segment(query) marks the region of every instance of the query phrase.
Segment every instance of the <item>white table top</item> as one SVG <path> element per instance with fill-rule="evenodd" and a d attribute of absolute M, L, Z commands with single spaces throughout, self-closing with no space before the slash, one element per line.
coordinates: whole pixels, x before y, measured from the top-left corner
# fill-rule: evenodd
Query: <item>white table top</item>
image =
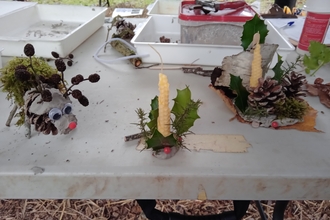
<path fill-rule="evenodd" d="M 182 89 L 189 84 L 194 99 L 201 99 L 203 103 L 199 111 L 200 118 L 191 130 L 197 134 L 242 134 L 252 146 L 247 153 L 216 153 L 208 151 L 195 152 L 181 150 L 170 160 L 160 160 L 152 156 L 150 151 L 139 152 L 135 148 L 138 141 L 124 142 L 124 136 L 139 132 L 138 128 L 130 123 L 137 123 L 136 108 L 140 107 L 149 112 L 150 101 L 158 92 L 158 71 L 145 69 L 135 70 L 130 63 L 124 62 L 108 65 L 104 65 L 95 61 L 92 56 L 98 47 L 104 42 L 106 34 L 106 26 L 87 40 L 84 44 L 74 51 L 75 61 L 79 62 L 65 72 L 68 80 L 74 75 L 80 73 L 86 76 L 95 72 L 100 73 L 101 79 L 97 84 L 85 83 L 78 86 L 90 100 L 90 105 L 85 108 L 75 101 L 74 111 L 78 119 L 78 128 L 68 135 L 48 136 L 34 132 L 31 139 L 24 138 L 24 127 L 6 127 L 5 122 L 11 108 L 11 103 L 5 99 L 5 94 L 0 92 L 0 198 L 88 198 L 185 199 L 196 199 L 199 192 L 205 191 L 208 199 L 281 200 L 306 199 L 330 199 L 330 110 L 320 104 L 318 98 L 312 97 L 307 98 L 310 104 L 319 111 L 316 128 L 325 133 L 314 133 L 292 130 L 254 129 L 250 125 L 228 120 L 233 116 L 222 101 L 209 87 L 210 78 L 169 70 L 164 72 L 169 78 L 171 97 L 175 97 L 177 89 Z M 323 76 L 326 82 L 330 82 L 329 66 L 317 72 L 317 76 Z M 40 174 L 34 174 L 32 167 L 40 167 L 45 171 Z"/>

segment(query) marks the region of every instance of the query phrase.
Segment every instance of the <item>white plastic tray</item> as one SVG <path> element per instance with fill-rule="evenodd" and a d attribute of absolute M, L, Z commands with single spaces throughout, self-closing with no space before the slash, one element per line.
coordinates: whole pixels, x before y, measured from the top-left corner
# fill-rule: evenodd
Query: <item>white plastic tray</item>
<path fill-rule="evenodd" d="M 30 43 L 34 45 L 37 56 L 48 58 L 52 58 L 51 51 L 57 51 L 61 56 L 65 56 L 70 53 L 97 30 L 104 24 L 104 21 L 106 8 L 96 7 L 90 7 L 67 5 L 35 5 L 32 7 L 28 7 L 8 13 L 0 18 L 0 47 L 4 48 L 3 53 L 2 51 L 3 56 L 21 56 L 23 53 L 23 48 L 26 43 Z"/>
<path fill-rule="evenodd" d="M 150 9 L 148 9 L 148 13 L 146 13 L 150 16 L 155 16 L 162 15 L 160 16 L 169 15 L 178 15 L 180 5 L 181 1 L 179 0 L 156 0 L 150 7 Z"/>
<path fill-rule="evenodd" d="M 0 17 L 4 16 L 9 13 L 13 13 L 13 12 L 21 10 L 26 8 L 35 6 L 38 3 L 34 2 L 30 2 L 12 1 L 0 1 Z"/>
<path fill-rule="evenodd" d="M 140 25 L 136 29 L 136 33 L 131 42 L 133 43 L 136 48 L 138 54 L 149 54 L 148 57 L 143 58 L 143 62 L 148 63 L 160 63 L 159 55 L 151 48 L 154 47 L 161 55 L 164 63 L 169 64 L 189 64 L 193 62 L 199 65 L 207 65 L 216 66 L 221 65 L 222 59 L 226 56 L 236 54 L 242 51 L 242 46 L 232 46 L 197 44 L 180 44 L 180 25 L 178 22 L 178 17 L 173 15 L 174 16 L 153 16 L 148 18 L 146 22 Z M 268 43 L 274 43 L 279 45 L 277 52 L 285 59 L 290 52 L 294 50 L 294 47 L 276 30 L 274 26 L 266 21 L 269 31 L 266 41 Z M 171 39 L 171 43 L 160 43 L 159 37 L 164 36 Z M 275 55 L 271 65 L 273 66 L 277 62 L 277 58 Z"/>

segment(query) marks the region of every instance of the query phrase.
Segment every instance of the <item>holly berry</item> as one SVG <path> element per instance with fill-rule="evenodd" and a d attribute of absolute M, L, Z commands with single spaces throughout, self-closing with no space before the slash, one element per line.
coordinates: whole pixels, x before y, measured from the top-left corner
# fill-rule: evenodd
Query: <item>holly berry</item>
<path fill-rule="evenodd" d="M 164 153 L 166 154 L 170 154 L 171 152 L 171 148 L 168 146 L 167 146 L 163 148 Z"/>
<path fill-rule="evenodd" d="M 182 141 L 182 137 L 179 136 L 177 139 L 177 140 L 180 144 Z"/>
<path fill-rule="evenodd" d="M 274 121 L 271 123 L 271 126 L 276 129 L 276 128 L 280 127 L 279 126 L 278 122 Z"/>

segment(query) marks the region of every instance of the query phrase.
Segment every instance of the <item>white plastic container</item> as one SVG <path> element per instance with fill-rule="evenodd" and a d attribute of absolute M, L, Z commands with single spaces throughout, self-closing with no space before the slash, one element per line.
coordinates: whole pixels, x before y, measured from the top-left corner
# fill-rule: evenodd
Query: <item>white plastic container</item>
<path fill-rule="evenodd" d="M 147 14 L 150 16 L 155 16 L 162 15 L 160 16 L 167 15 L 178 15 L 181 1 L 179 0 L 156 0 L 152 5 L 150 9 Z"/>
<path fill-rule="evenodd" d="M 136 28 L 136 33 L 131 42 L 133 43 L 136 48 L 138 54 L 149 54 L 149 56 L 142 59 L 144 63 L 159 63 L 159 55 L 149 46 L 152 45 L 161 55 L 164 63 L 169 64 L 189 64 L 193 63 L 199 65 L 217 66 L 221 64 L 224 57 L 236 54 L 242 51 L 242 46 L 226 45 L 194 44 L 184 44 L 180 42 L 180 34 L 181 28 L 177 16 L 153 16 L 148 18 L 144 24 Z M 265 42 L 279 45 L 277 52 L 285 59 L 288 54 L 294 51 L 294 47 L 279 33 L 273 25 L 266 21 L 269 32 Z M 169 39 L 171 43 L 160 43 L 160 37 L 164 36 Z M 275 55 L 272 66 L 276 64 L 277 60 Z"/>
<path fill-rule="evenodd" d="M 2 61 L 2 54 L 3 48 L 0 48 L 0 70 L 3 66 Z"/>
<path fill-rule="evenodd" d="M 329 27 L 330 21 L 330 0 L 323 1 L 325 0 L 307 0 L 306 5 L 306 9 L 307 13 L 306 17 L 301 36 L 300 37 L 297 49 L 297 52 L 303 54 L 308 52 L 308 48 L 310 44 L 310 41 L 317 41 L 323 43 L 327 33 Z"/>
<path fill-rule="evenodd" d="M 55 51 L 59 53 L 60 56 L 65 56 L 72 52 L 77 47 L 96 31 L 104 24 L 105 12 L 108 9 L 99 7 L 91 7 L 67 5 L 35 5 L 32 7 L 25 8 L 21 10 L 16 10 L 10 13 L 6 13 L 4 16 L 0 17 L 0 47 L 4 47 L 6 48 L 3 52 L 3 56 L 21 56 L 23 53 L 23 49 L 26 43 L 31 43 L 35 47 L 36 55 L 46 58 L 52 58 L 51 51 Z M 0 8 L 2 3 L 0 1 Z"/>
<path fill-rule="evenodd" d="M 256 13 L 245 1 L 230 2 L 222 2 L 222 6 L 226 5 L 232 8 L 223 8 L 222 10 L 212 11 L 212 7 L 209 12 L 203 8 L 199 8 L 195 9 L 195 1 L 182 1 L 180 5 L 179 14 L 179 22 L 181 26 L 181 42 L 189 44 L 202 44 L 225 45 L 241 45 L 241 40 L 240 38 L 243 31 L 243 26 L 245 22 L 252 19 Z"/>

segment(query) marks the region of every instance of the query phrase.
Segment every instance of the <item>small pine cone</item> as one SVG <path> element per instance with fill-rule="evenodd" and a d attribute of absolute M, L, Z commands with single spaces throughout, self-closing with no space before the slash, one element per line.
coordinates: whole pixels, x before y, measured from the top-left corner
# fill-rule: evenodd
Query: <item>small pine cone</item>
<path fill-rule="evenodd" d="M 73 60 L 74 56 L 73 54 L 69 54 L 68 56 L 71 60 L 72 58 Z"/>
<path fill-rule="evenodd" d="M 66 66 L 65 62 L 61 59 L 56 59 L 55 61 L 55 65 L 58 71 L 63 72 L 66 70 Z"/>
<path fill-rule="evenodd" d="M 35 54 L 35 50 L 33 45 L 29 43 L 25 45 L 24 50 L 24 54 L 29 57 L 33 56 Z"/>
<path fill-rule="evenodd" d="M 49 82 L 47 78 L 46 79 L 43 75 L 39 75 L 39 80 L 43 83 L 48 83 Z"/>
<path fill-rule="evenodd" d="M 61 76 L 58 74 L 54 74 L 50 77 L 50 81 L 56 85 L 60 83 L 61 81 Z"/>
<path fill-rule="evenodd" d="M 89 105 L 89 100 L 87 98 L 87 96 L 86 98 L 83 94 L 82 96 L 80 96 L 78 100 L 81 105 L 85 106 L 85 107 Z"/>
<path fill-rule="evenodd" d="M 72 94 L 73 98 L 78 99 L 82 96 L 82 92 L 80 90 L 76 89 L 72 91 Z"/>
<path fill-rule="evenodd" d="M 253 108 L 259 109 L 263 108 L 266 109 L 267 113 L 271 114 L 274 112 L 275 104 L 281 103 L 282 102 L 284 103 L 286 97 L 282 90 L 282 85 L 278 84 L 279 83 L 275 80 L 274 80 L 269 77 L 265 78 L 267 79 L 260 78 L 258 81 L 258 86 L 252 90 L 250 95 L 248 97 L 248 104 Z"/>
<path fill-rule="evenodd" d="M 76 75 L 76 76 L 71 78 L 71 82 L 73 85 L 77 85 L 84 80 L 84 77 L 80 74 Z"/>
<path fill-rule="evenodd" d="M 45 91 L 44 89 L 41 93 L 42 100 L 45 102 L 51 102 L 52 100 L 52 95 L 50 91 L 46 89 Z"/>
<path fill-rule="evenodd" d="M 307 83 L 306 78 L 307 77 L 299 73 L 292 71 L 292 72 L 284 76 L 281 83 L 283 87 L 283 90 L 287 97 L 293 97 L 306 96 L 306 93 L 303 91 L 302 90 L 303 85 Z"/>
<path fill-rule="evenodd" d="M 15 76 L 18 80 L 23 81 L 21 82 L 28 81 L 31 77 L 30 71 L 29 73 L 26 69 L 18 69 L 16 68 L 15 72 Z"/>
<path fill-rule="evenodd" d="M 72 60 L 68 60 L 67 63 L 68 66 L 72 66 L 73 64 Z"/>
<path fill-rule="evenodd" d="M 51 55 L 55 58 L 59 58 L 59 54 L 57 52 L 53 51 L 52 50 Z"/>
<path fill-rule="evenodd" d="M 91 74 L 88 79 L 91 83 L 95 83 L 99 81 L 100 80 L 100 76 L 99 75 L 95 73 L 96 74 Z"/>
<path fill-rule="evenodd" d="M 15 70 L 21 69 L 26 70 L 27 70 L 27 67 L 25 65 L 21 64 L 17 66 L 16 66 Z"/>

